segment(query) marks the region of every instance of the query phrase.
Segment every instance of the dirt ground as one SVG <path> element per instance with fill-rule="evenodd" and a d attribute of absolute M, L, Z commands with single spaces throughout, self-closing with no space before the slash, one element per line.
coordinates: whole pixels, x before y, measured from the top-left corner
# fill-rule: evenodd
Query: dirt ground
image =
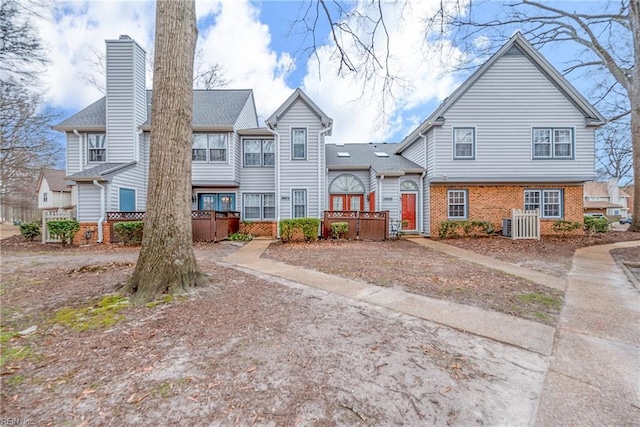
<path fill-rule="evenodd" d="M 542 356 L 407 316 L 267 276 L 254 276 L 221 266 L 218 261 L 238 248 L 233 244 L 200 245 L 195 249 L 200 264 L 212 279 L 212 286 L 152 307 L 121 305 L 110 323 L 86 323 L 102 313 L 95 302 L 112 293 L 115 286 L 131 274 L 138 250 L 133 248 L 42 250 L 36 252 L 2 243 L 1 318 L 2 342 L 0 416 L 38 425 L 165 425 L 176 422 L 198 425 L 218 424 L 301 425 L 527 425 L 532 424 L 548 361 Z M 65 323 L 63 313 L 90 307 L 72 323 Z M 37 332 L 21 337 L 16 333 L 31 326 L 37 326 Z M 85 331 L 76 326 L 91 324 Z"/>
<path fill-rule="evenodd" d="M 497 311 L 552 325 L 556 324 L 563 302 L 562 292 L 504 273 L 461 260 L 406 240 L 395 240 L 380 242 L 326 240 L 310 243 L 284 244 L 272 244 L 263 256 L 290 264 L 367 282 L 376 285 L 402 289 L 409 292 Z"/>
<path fill-rule="evenodd" d="M 13 236 L 20 235 L 20 230 L 18 226 L 15 226 L 11 224 L 0 224 L 0 239 L 4 239 Z"/>
<path fill-rule="evenodd" d="M 513 240 L 497 236 L 480 238 L 463 238 L 442 240 L 442 242 L 465 249 L 474 251 L 528 268 L 564 279 L 571 268 L 573 255 L 576 249 L 588 246 L 599 245 L 634 240 L 640 240 L 640 233 L 633 233 L 622 231 L 612 231 L 607 233 L 590 236 L 581 236 L 561 238 L 560 237 L 544 236 L 539 240 Z"/>
<path fill-rule="evenodd" d="M 625 264 L 631 274 L 640 282 L 640 247 L 635 247 L 633 248 L 625 248 L 615 249 L 611 251 L 612 256 L 619 262 Z"/>

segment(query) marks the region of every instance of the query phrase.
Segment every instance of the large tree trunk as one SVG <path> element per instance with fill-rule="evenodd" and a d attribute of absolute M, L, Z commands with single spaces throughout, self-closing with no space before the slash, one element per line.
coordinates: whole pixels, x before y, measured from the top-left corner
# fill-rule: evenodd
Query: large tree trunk
<path fill-rule="evenodd" d="M 156 5 L 156 24 L 154 78 L 151 117 L 151 136 L 148 201 L 144 225 L 144 234 L 141 251 L 133 274 L 124 290 L 133 294 L 136 302 L 147 302 L 165 293 L 182 293 L 208 282 L 197 266 L 192 246 L 191 199 L 191 150 L 193 103 L 193 66 L 197 34 L 194 0 L 159 0 Z"/>
<path fill-rule="evenodd" d="M 640 127 L 640 2 L 637 0 L 631 0 L 629 4 L 629 20 L 631 28 L 634 50 L 634 66 L 631 72 L 632 77 L 630 86 L 628 90 L 631 108 L 631 133 L 633 156 L 634 186 L 633 220 L 631 225 L 628 230 L 631 231 L 640 232 Z"/>

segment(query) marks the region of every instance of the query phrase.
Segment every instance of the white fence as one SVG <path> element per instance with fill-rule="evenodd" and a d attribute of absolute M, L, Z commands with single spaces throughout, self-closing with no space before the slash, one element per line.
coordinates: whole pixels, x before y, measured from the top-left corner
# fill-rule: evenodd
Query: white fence
<path fill-rule="evenodd" d="M 520 239 L 540 239 L 540 217 L 538 209 L 531 211 L 526 211 L 518 209 L 512 209 L 511 216 L 511 237 L 513 240 Z"/>
<path fill-rule="evenodd" d="M 41 233 L 42 235 L 42 243 L 62 242 L 59 238 L 55 238 L 51 236 L 47 224 L 49 221 L 60 220 L 65 220 L 72 219 L 74 211 L 72 210 L 66 210 L 61 209 L 57 210 L 44 210 L 43 212 Z"/>

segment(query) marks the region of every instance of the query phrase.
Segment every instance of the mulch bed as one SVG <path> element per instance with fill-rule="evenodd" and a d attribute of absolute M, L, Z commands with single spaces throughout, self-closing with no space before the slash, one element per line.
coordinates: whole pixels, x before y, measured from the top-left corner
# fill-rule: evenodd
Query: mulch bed
<path fill-rule="evenodd" d="M 353 279 L 359 279 L 375 285 L 402 289 L 417 294 L 472 305 L 505 313 L 552 325 L 556 323 L 562 304 L 562 292 L 488 268 L 465 262 L 458 259 L 404 240 L 377 242 L 332 240 L 305 243 L 272 244 L 263 256 L 290 264 Z"/>

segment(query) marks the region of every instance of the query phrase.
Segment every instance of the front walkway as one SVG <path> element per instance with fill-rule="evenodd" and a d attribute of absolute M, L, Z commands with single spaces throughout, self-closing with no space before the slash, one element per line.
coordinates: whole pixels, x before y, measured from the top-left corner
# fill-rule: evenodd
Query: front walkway
<path fill-rule="evenodd" d="M 550 355 L 552 351 L 555 328 L 539 323 L 505 314 L 475 307 L 418 295 L 396 289 L 387 288 L 306 269 L 275 261 L 259 258 L 273 241 L 257 239 L 250 242 L 225 259 L 225 261 L 248 269 L 265 273 L 376 305 L 381 306 L 426 320 L 432 321 L 480 336 L 519 347 L 544 355 Z"/>
<path fill-rule="evenodd" d="M 588 247 L 577 250 L 574 256 L 572 269 L 569 274 L 564 307 L 560 318 L 557 338 L 538 409 L 536 425 L 637 425 L 640 421 L 640 294 L 610 254 L 610 250 L 616 248 L 640 246 L 639 240 L 608 245 Z"/>

